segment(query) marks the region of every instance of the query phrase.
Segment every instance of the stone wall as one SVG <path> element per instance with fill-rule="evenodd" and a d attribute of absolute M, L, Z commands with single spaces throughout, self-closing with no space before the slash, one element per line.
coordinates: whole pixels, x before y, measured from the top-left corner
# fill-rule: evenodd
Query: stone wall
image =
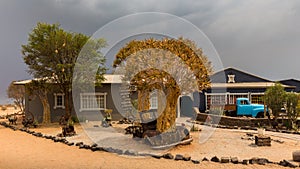
<path fill-rule="evenodd" d="M 232 117 L 222 116 L 210 114 L 202 113 L 198 113 L 197 116 L 196 121 L 201 122 L 209 122 L 209 121 L 213 124 L 217 124 L 227 126 L 240 126 L 238 127 L 245 126 L 255 127 L 262 126 L 269 126 L 269 120 L 266 118 L 258 118 L 240 117 Z M 208 119 L 208 114 L 211 117 L 209 118 Z"/>

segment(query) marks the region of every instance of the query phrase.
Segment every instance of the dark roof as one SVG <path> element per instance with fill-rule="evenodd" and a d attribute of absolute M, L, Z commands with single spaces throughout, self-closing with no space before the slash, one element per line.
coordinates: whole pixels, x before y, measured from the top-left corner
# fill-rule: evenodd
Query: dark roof
<path fill-rule="evenodd" d="M 253 82 L 273 82 L 269 80 L 258 76 L 232 67 L 227 67 L 229 68 L 226 68 L 217 72 L 210 76 L 211 81 L 214 83 L 227 83 L 228 79 L 228 75 L 232 74 L 235 75 L 235 81 L 236 83 Z"/>
<path fill-rule="evenodd" d="M 279 81 L 281 84 L 295 86 L 296 87 L 294 91 L 295 92 L 300 92 L 300 80 L 292 79 L 287 79 L 285 80 L 281 80 Z"/>

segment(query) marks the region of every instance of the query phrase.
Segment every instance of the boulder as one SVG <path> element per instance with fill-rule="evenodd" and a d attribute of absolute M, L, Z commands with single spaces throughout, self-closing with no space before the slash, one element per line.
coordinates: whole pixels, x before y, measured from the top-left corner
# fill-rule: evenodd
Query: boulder
<path fill-rule="evenodd" d="M 163 158 L 168 159 L 173 159 L 174 157 L 171 153 L 167 153 L 163 155 Z"/>
<path fill-rule="evenodd" d="M 204 161 L 209 161 L 208 158 L 205 157 L 201 160 Z"/>
<path fill-rule="evenodd" d="M 186 161 L 190 161 L 191 160 L 191 156 L 187 154 L 186 153 L 183 157 L 183 160 Z"/>
<path fill-rule="evenodd" d="M 74 145 L 77 146 L 83 145 L 83 142 L 78 142 Z"/>
<path fill-rule="evenodd" d="M 293 161 L 300 162 L 300 150 L 296 150 L 298 151 L 295 151 L 292 153 Z"/>
<path fill-rule="evenodd" d="M 220 162 L 220 159 L 216 156 L 215 156 L 211 158 L 211 161 L 214 162 Z"/>
<path fill-rule="evenodd" d="M 238 158 L 236 157 L 231 157 L 231 162 L 234 164 L 238 164 Z"/>
<path fill-rule="evenodd" d="M 200 164 L 200 160 L 196 160 L 192 159 L 191 161 L 195 164 Z"/>
<path fill-rule="evenodd" d="M 158 159 L 160 159 L 162 156 L 154 154 L 152 154 L 151 157 Z"/>
<path fill-rule="evenodd" d="M 229 163 L 230 162 L 230 158 L 228 157 L 221 157 L 221 163 Z"/>
<path fill-rule="evenodd" d="M 247 165 L 249 164 L 249 160 L 244 159 L 242 162 L 242 164 Z"/>
<path fill-rule="evenodd" d="M 174 161 L 175 160 L 183 160 L 183 155 L 179 154 L 176 154 Z"/>
<path fill-rule="evenodd" d="M 299 164 L 298 163 L 286 160 L 284 160 L 288 167 L 294 168 L 299 167 Z"/>
<path fill-rule="evenodd" d="M 256 157 L 254 157 L 250 159 L 249 162 L 251 164 L 258 164 L 258 158 Z"/>

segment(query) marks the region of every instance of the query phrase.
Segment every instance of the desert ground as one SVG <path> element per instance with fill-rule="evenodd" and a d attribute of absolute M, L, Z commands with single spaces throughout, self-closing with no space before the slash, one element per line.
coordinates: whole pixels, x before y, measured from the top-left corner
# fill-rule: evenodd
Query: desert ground
<path fill-rule="evenodd" d="M 201 164 L 194 164 L 191 162 L 162 159 L 157 159 L 150 157 L 137 157 L 121 155 L 99 151 L 93 152 L 89 150 L 80 149 L 76 146 L 70 146 L 60 143 L 56 143 L 50 140 L 33 136 L 29 134 L 20 131 L 16 131 L 0 126 L 0 141 L 1 145 L 0 164 L 0 169 L 21 168 L 29 169 L 42 168 L 70 168 L 74 169 L 85 168 L 118 168 L 145 168 L 143 169 L 165 168 L 227 168 L 231 169 L 236 168 L 243 168 L 247 169 L 254 168 L 260 168 L 264 169 L 271 168 L 287 168 L 274 164 L 259 165 L 257 164 L 253 165 L 231 164 L 223 164 L 205 161 L 201 161 L 205 156 L 209 159 L 214 156 L 221 157 L 238 157 L 238 159 L 249 159 L 253 157 L 264 157 L 274 162 L 278 162 L 283 159 L 288 160 L 292 160 L 292 152 L 300 149 L 299 141 L 300 139 L 299 135 L 293 135 L 281 133 L 265 132 L 274 140 L 278 140 L 284 143 L 272 141 L 272 147 L 258 147 L 254 145 L 254 141 L 250 139 L 246 134 L 257 134 L 257 132 L 252 130 L 240 130 L 216 129 L 212 134 L 205 142 L 201 143 L 199 141 L 208 128 L 205 126 L 199 126 L 202 131 L 190 133 L 195 140 L 189 145 L 178 146 L 164 151 L 163 153 L 169 152 L 174 155 L 179 154 L 187 154 L 196 160 L 200 160 Z M 86 130 L 86 126 L 77 124 L 75 126 L 77 135 L 67 139 L 75 142 L 82 141 L 90 145 L 94 141 Z M 47 126 L 41 126 L 35 129 L 30 129 L 46 134 L 55 135 L 61 132 L 61 127 L 57 124 L 52 124 Z M 101 130 L 101 127 L 94 127 L 95 125 L 86 125 L 94 130 Z M 122 132 L 122 126 L 114 125 L 118 133 Z M 21 127 L 19 120 L 17 125 Z M 6 121 L 5 118 L 0 121 Z"/>

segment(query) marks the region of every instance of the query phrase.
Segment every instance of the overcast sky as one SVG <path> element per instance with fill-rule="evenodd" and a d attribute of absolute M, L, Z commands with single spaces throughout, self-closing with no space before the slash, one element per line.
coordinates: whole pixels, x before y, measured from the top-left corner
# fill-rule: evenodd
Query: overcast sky
<path fill-rule="evenodd" d="M 169 13 L 184 18 L 199 28 L 206 34 L 213 44 L 218 52 L 224 67 L 235 67 L 271 80 L 279 80 L 291 78 L 300 79 L 299 69 L 300 61 L 299 53 L 300 49 L 300 1 L 294 0 L 222 0 L 171 0 L 161 1 L 150 0 L 146 1 L 136 0 L 131 1 L 115 0 L 22 0 L 1 0 L 0 3 L 0 39 L 0 55 L 1 59 L 0 66 L 0 103 L 8 103 L 6 96 L 6 90 L 9 83 L 14 80 L 19 80 L 31 78 L 26 72 L 27 68 L 23 61 L 21 53 L 21 45 L 27 42 L 28 34 L 37 22 L 60 23 L 64 29 L 91 35 L 104 25 L 120 17 L 130 14 L 141 12 L 160 12 Z"/>

